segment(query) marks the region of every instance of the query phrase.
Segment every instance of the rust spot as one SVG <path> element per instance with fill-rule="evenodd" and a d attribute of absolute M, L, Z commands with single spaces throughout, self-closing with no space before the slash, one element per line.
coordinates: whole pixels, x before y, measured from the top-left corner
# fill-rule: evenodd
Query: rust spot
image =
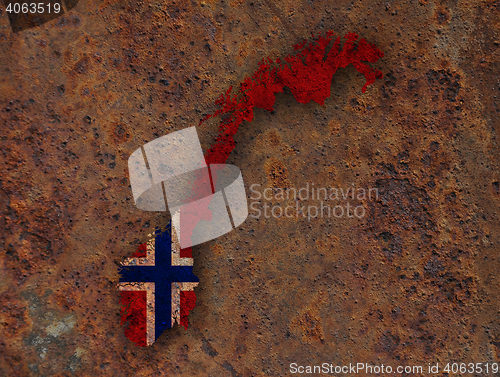
<path fill-rule="evenodd" d="M 452 73 L 448 70 L 429 70 L 427 73 L 427 77 L 429 84 L 436 88 L 439 88 L 443 94 L 443 98 L 451 102 L 455 102 L 458 94 L 461 87 L 460 82 L 460 75 Z"/>
<path fill-rule="evenodd" d="M 35 41 L 36 45 L 44 48 L 47 46 L 47 41 L 44 39 L 40 39 Z"/>
<path fill-rule="evenodd" d="M 20 336 L 20 332 L 24 332 L 29 324 L 27 308 L 25 306 L 16 296 L 12 291 L 7 291 L 0 295 L 0 323 L 3 328 L 3 334 L 9 339 Z"/>
<path fill-rule="evenodd" d="M 290 182 L 288 178 L 288 171 L 286 167 L 283 162 L 273 158 L 265 163 L 264 168 L 268 176 L 270 183 L 271 188 L 288 188 L 291 186 Z"/>
<path fill-rule="evenodd" d="M 218 244 L 214 244 L 212 247 L 213 252 L 217 255 L 219 255 L 219 256 L 223 254 L 224 250 L 222 246 Z"/>
<path fill-rule="evenodd" d="M 439 8 L 436 12 L 435 17 L 438 24 L 443 24 L 449 21 L 450 15 L 449 17 L 449 12 L 448 10 L 443 8 Z"/>
<path fill-rule="evenodd" d="M 500 192 L 500 182 L 498 181 L 493 181 L 492 183 L 492 187 L 495 194 L 499 194 Z"/>
<path fill-rule="evenodd" d="M 387 330 L 388 331 L 384 331 L 380 338 L 379 342 L 376 346 L 378 352 L 383 352 L 387 353 L 391 355 L 394 355 L 400 344 L 400 339 L 398 335 L 394 335 L 391 331 Z"/>
<path fill-rule="evenodd" d="M 277 131 L 276 130 L 272 130 L 265 135 L 268 138 L 270 145 L 274 147 L 279 145 L 280 143 L 280 138 Z"/>
<path fill-rule="evenodd" d="M 324 338 L 323 331 L 321 324 L 321 320 L 316 313 L 314 313 L 307 309 L 302 315 L 292 322 L 292 325 L 297 327 L 301 330 L 302 334 L 303 340 L 308 342 L 311 341 L 316 341 L 323 342 Z"/>
<path fill-rule="evenodd" d="M 70 27 L 79 27 L 81 24 L 81 18 L 76 14 L 72 14 L 68 15 L 62 16 L 58 18 L 55 24 L 56 26 L 61 28 Z"/>
<path fill-rule="evenodd" d="M 78 74 L 83 74 L 87 73 L 89 67 L 90 61 L 91 60 L 87 57 L 85 57 L 81 59 L 74 65 L 73 71 Z"/>
<path fill-rule="evenodd" d="M 109 135 L 111 139 L 115 141 L 116 142 L 121 143 L 126 141 L 129 140 L 129 139 L 131 135 L 128 126 L 124 123 L 119 123 L 110 127 Z"/>

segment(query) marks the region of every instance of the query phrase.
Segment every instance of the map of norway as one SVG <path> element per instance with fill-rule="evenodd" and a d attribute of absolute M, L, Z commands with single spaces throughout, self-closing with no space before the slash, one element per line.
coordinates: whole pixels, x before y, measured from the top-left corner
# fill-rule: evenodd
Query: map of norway
<path fill-rule="evenodd" d="M 201 120 L 200 125 L 212 117 L 222 116 L 218 136 L 210 149 L 204 155 L 194 126 L 165 135 L 146 144 L 132 153 L 128 162 L 130 179 L 135 205 L 140 209 L 148 211 L 169 211 L 172 219 L 164 231 L 156 229 L 131 257 L 125 260 L 120 271 L 120 282 L 118 286 L 121 295 L 122 313 L 122 324 L 126 324 L 125 335 L 139 346 L 150 346 L 164 330 L 178 324 L 187 328 L 189 311 L 194 308 L 196 301 L 194 290 L 199 281 L 192 271 L 193 262 L 191 247 L 216 238 L 229 232 L 244 222 L 248 215 L 247 201 L 241 172 L 236 166 L 225 164 L 236 144 L 234 136 L 243 121 L 252 122 L 255 107 L 272 111 L 277 96 L 287 85 L 297 102 L 304 104 L 314 101 L 321 105 L 330 95 L 332 77 L 338 69 L 351 65 L 365 76 L 366 82 L 362 89 L 363 94 L 367 87 L 383 76 L 382 72 L 366 64 L 375 62 L 385 55 L 376 46 L 361 38 L 357 44 L 358 34 L 348 33 L 342 48 L 340 37 L 333 40 L 334 32 L 328 31 L 309 42 L 305 41 L 294 46 L 294 52 L 282 59 L 264 59 L 252 76 L 244 79 L 236 93 L 231 95 L 232 87 L 215 102 L 218 109 Z"/>
<path fill-rule="evenodd" d="M 191 247 L 216 238 L 230 231 L 244 222 L 248 214 L 246 195 L 240 170 L 235 166 L 223 164 L 206 165 L 195 126 L 160 137 L 137 150 L 129 157 L 129 171 L 133 195 L 137 208 L 149 211 L 171 211 L 171 220 L 164 231 L 157 228 L 132 256 L 124 261 L 120 270 L 120 282 L 118 286 L 121 294 L 122 314 L 122 323 L 128 323 L 124 334 L 139 346 L 150 346 L 165 329 L 173 327 L 176 322 L 187 329 L 188 323 L 187 316 L 194 307 L 196 300 L 194 290 L 199 281 L 192 271 L 193 261 Z"/>

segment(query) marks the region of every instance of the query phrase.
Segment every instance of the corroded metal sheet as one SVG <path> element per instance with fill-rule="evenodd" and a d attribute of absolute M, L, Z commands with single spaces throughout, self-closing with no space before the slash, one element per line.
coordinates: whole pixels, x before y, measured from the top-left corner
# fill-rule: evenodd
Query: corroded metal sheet
<path fill-rule="evenodd" d="M 0 200 L 1 220 L 0 297 L 0 376 L 132 375 L 252 376 L 289 374 L 290 362 L 300 365 L 366 363 L 392 365 L 423 365 L 452 362 L 497 362 L 500 349 L 498 275 L 500 180 L 498 157 L 499 33 L 499 3 L 492 1 L 471 2 L 231 1 L 132 2 L 80 0 L 72 10 L 37 27 L 14 32 L 3 4 L 0 13 Z M 350 203 L 367 211 L 363 217 L 315 216 L 250 217 L 237 230 L 193 249 L 194 272 L 199 278 L 196 307 L 189 316 L 189 329 L 173 327 L 148 348 L 137 348 L 125 337 L 120 321 L 118 267 L 157 226 L 164 226 L 169 220 L 166 214 L 142 212 L 135 207 L 128 180 L 127 161 L 132 151 L 159 136 L 194 125 L 216 109 L 213 101 L 256 69 L 262 57 L 277 58 L 289 54 L 291 46 L 330 28 L 340 36 L 352 31 L 378 46 L 386 55 L 375 64 L 385 75 L 362 94 L 365 78 L 350 67 L 333 75 L 331 96 L 323 103 L 297 104 L 288 88 L 278 95 L 273 111 L 256 110 L 252 123 L 243 123 L 235 137 L 236 147 L 227 162 L 241 168 L 250 203 L 256 191 L 302 188 L 376 189 L 377 196 L 332 200 L 331 205 Z M 198 131 L 204 151 L 212 144 L 220 119 L 206 122 Z M 261 197 L 258 208 L 296 203 L 273 196 L 270 200 Z M 307 198 L 300 206 L 319 206 L 317 198 Z"/>

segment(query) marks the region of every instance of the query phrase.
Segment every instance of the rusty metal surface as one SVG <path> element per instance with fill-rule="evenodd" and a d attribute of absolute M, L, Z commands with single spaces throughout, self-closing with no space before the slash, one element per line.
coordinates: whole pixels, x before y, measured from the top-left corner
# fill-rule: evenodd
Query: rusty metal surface
<path fill-rule="evenodd" d="M 498 277 L 500 178 L 498 158 L 500 38 L 498 2 L 298 1 L 178 1 L 160 2 L 82 1 L 71 12 L 39 27 L 13 34 L 4 8 L 0 13 L 0 200 L 1 204 L 0 313 L 0 376 L 86 376 L 131 375 L 242 376 L 287 375 L 289 364 L 369 362 L 396 365 L 499 360 L 500 340 Z M 361 95 L 362 77 L 352 67 L 338 72 L 332 82 L 332 95 L 324 104 L 297 105 L 289 91 L 279 95 L 274 112 L 257 111 L 254 122 L 245 124 L 237 135 L 237 147 L 229 162 L 241 168 L 246 184 L 258 183 L 265 187 L 302 187 L 308 182 L 329 187 L 378 187 L 379 200 L 366 201 L 367 215 L 364 219 L 248 219 L 238 230 L 194 249 L 194 272 L 200 279 L 197 306 L 190 316 L 190 328 L 169 330 L 150 348 L 140 349 L 127 340 L 119 323 L 118 265 L 155 226 L 167 222 L 165 215 L 142 212 L 133 205 L 127 174 L 127 157 L 142 144 L 171 131 L 198 124 L 203 115 L 214 110 L 213 100 L 257 68 L 258 61 L 265 56 L 278 57 L 290 53 L 292 45 L 328 28 L 341 35 L 354 30 L 386 53 L 376 66 L 386 75 Z M 216 133 L 216 123 L 198 130 L 205 149 Z"/>

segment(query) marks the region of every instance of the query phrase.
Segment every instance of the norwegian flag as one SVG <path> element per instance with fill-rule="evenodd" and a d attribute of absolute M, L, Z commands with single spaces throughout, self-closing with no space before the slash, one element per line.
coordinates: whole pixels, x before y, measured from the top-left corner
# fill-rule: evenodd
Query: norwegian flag
<path fill-rule="evenodd" d="M 196 301 L 194 289 L 198 284 L 199 280 L 192 272 L 193 261 L 191 248 L 181 250 L 179 240 L 170 221 L 165 231 L 161 232 L 157 229 L 150 235 L 147 242 L 139 246 L 137 252 L 125 260 L 119 272 L 120 276 L 118 287 L 120 291 L 122 308 L 122 324 L 128 324 L 124 334 L 138 346 L 148 346 L 154 343 L 165 329 L 173 327 L 176 322 L 187 329 L 189 311 L 194 309 Z"/>

